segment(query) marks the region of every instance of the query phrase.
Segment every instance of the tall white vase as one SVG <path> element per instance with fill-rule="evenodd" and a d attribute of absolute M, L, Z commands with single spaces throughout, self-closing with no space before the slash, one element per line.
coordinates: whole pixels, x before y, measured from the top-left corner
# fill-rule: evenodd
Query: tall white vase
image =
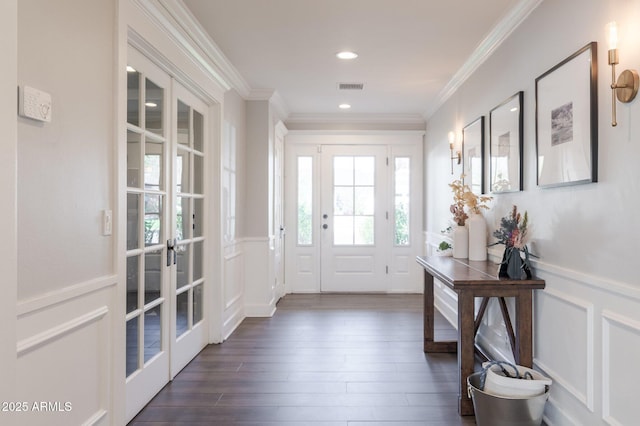
<path fill-rule="evenodd" d="M 452 238 L 453 242 L 453 258 L 467 258 L 469 251 L 469 236 L 467 228 L 464 226 L 456 225 L 453 230 Z"/>
<path fill-rule="evenodd" d="M 472 213 L 467 221 L 469 238 L 469 252 L 468 256 L 470 261 L 483 261 L 487 259 L 487 226 L 484 217 L 480 214 Z"/>

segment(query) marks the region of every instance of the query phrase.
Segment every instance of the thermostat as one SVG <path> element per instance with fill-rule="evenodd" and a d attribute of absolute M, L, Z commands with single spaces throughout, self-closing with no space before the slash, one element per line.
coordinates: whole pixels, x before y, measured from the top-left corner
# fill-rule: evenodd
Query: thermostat
<path fill-rule="evenodd" d="M 50 94 L 28 86 L 22 86 L 19 92 L 19 114 L 22 116 L 44 122 L 51 122 L 52 110 L 52 100 Z"/>

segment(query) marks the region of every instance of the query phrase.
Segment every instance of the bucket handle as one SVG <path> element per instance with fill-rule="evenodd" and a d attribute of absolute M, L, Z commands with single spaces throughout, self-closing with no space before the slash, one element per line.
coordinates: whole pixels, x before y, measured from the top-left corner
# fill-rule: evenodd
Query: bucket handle
<path fill-rule="evenodd" d="M 502 373 L 505 377 L 512 378 L 522 379 L 533 380 L 533 377 L 529 371 L 527 371 L 522 375 L 519 374 L 519 371 L 515 365 L 509 362 L 505 361 L 489 361 L 483 365 L 482 373 L 480 377 L 479 389 L 484 390 L 487 372 L 492 366 L 496 365 L 500 367 Z M 505 367 L 505 366 L 513 368 L 514 374 L 511 374 Z M 470 394 L 470 389 L 468 389 L 469 397 L 471 397 Z"/>

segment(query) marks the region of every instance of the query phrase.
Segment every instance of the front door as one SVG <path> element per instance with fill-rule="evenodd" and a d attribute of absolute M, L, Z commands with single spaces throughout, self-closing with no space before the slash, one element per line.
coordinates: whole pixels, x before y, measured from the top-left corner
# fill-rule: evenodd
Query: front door
<path fill-rule="evenodd" d="M 322 147 L 321 192 L 321 292 L 387 291 L 387 284 L 386 244 L 388 223 L 387 198 L 387 146 L 345 146 L 335 145 Z"/>

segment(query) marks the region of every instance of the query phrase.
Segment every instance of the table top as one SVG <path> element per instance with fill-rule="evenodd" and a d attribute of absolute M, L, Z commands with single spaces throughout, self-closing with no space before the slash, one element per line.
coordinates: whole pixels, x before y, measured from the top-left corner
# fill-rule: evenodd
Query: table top
<path fill-rule="evenodd" d="M 485 287 L 490 286 L 509 287 L 515 289 L 543 289 L 545 286 L 545 280 L 535 278 L 531 279 L 519 280 L 507 278 L 499 278 L 498 275 L 499 264 L 489 261 L 470 261 L 467 259 L 459 259 L 448 256 L 418 256 L 416 260 L 422 266 L 431 274 L 455 290 L 471 287 L 475 287 L 480 286 Z"/>

